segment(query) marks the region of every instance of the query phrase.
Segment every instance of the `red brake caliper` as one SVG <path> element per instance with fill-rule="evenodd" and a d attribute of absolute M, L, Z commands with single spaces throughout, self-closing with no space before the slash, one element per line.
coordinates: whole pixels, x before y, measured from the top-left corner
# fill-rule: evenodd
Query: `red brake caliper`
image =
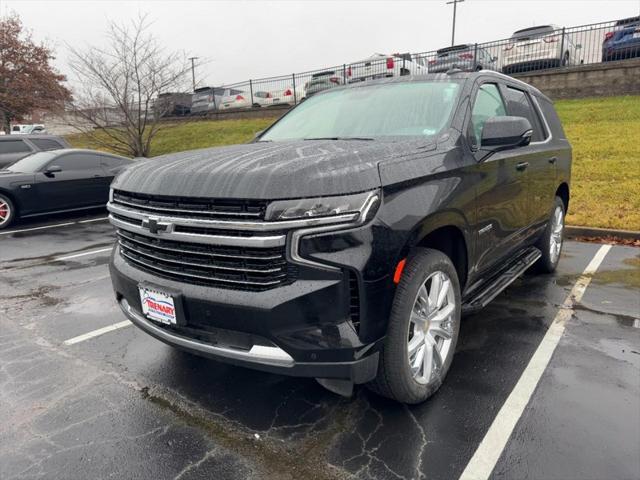
<path fill-rule="evenodd" d="M 3 203 L 0 203 L 0 219 L 5 219 L 8 213 L 8 209 L 7 204 Z"/>

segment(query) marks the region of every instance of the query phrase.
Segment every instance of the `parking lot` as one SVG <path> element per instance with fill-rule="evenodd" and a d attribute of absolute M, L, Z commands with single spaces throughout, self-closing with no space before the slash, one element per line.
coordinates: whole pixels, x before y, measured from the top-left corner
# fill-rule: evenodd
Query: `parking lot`
<path fill-rule="evenodd" d="M 47 478 L 204 478 L 227 479 L 264 478 L 289 479 L 308 478 L 443 479 L 466 478 L 640 479 L 640 249 L 568 241 L 556 275 L 521 277 L 482 312 L 463 319 L 457 354 L 444 386 L 425 404 L 409 408 L 381 398 L 360 387 L 350 400 L 327 392 L 313 380 L 282 377 L 229 366 L 173 350 L 128 324 L 114 302 L 107 266 L 114 234 L 102 210 L 83 217 L 58 216 L 41 223 L 24 222 L 0 234 L 0 479 Z"/>

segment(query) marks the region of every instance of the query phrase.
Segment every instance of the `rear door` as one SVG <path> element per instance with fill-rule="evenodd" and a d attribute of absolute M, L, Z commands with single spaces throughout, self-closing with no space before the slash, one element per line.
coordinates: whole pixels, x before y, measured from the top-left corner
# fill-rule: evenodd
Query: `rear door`
<path fill-rule="evenodd" d="M 79 152 L 62 155 L 51 161 L 45 168 L 55 165 L 61 168 L 61 172 L 48 174 L 41 172 L 37 173 L 36 184 L 37 194 L 41 202 L 47 206 L 47 210 L 58 210 L 78 208 L 99 204 L 103 192 L 106 173 L 99 164 L 97 155 Z"/>
<path fill-rule="evenodd" d="M 528 203 L 528 174 L 526 162 L 519 148 L 495 153 L 478 163 L 479 180 L 476 192 L 476 260 L 478 272 L 483 272 L 501 262 L 512 254 L 520 247 L 529 223 Z M 481 84 L 476 91 L 467 132 L 470 144 L 479 147 L 483 125 L 489 118 L 507 115 L 507 106 L 502 94 L 502 89 L 494 80 Z"/>
<path fill-rule="evenodd" d="M 553 151 L 549 141 L 549 133 L 543 123 L 538 110 L 528 92 L 513 85 L 504 85 L 503 93 L 507 103 L 507 109 L 510 115 L 527 118 L 531 124 L 533 131 L 531 142 L 528 146 L 519 148 L 520 161 L 528 163 L 527 167 L 529 187 L 527 198 L 528 214 L 528 224 L 533 228 L 527 235 L 532 235 L 548 220 L 553 203 L 556 189 L 556 165 L 558 153 Z"/>

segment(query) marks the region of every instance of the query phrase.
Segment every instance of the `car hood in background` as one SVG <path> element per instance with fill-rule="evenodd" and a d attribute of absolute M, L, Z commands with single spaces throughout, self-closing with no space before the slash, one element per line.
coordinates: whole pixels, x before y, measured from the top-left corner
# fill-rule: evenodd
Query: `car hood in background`
<path fill-rule="evenodd" d="M 114 189 L 155 195 L 219 198 L 276 199 L 345 194 L 373 189 L 380 186 L 378 163 L 383 160 L 425 151 L 430 144 L 424 139 L 397 142 L 385 141 L 329 140 L 255 143 L 177 153 L 154 158 L 132 166 L 117 176 L 112 185 Z"/>

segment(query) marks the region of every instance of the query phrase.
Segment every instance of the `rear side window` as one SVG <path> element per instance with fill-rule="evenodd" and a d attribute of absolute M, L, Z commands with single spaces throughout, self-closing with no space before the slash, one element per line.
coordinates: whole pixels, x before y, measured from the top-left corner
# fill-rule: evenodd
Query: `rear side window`
<path fill-rule="evenodd" d="M 104 167 L 109 168 L 113 168 L 122 166 L 127 164 L 131 162 L 127 159 L 123 159 L 115 157 L 101 156 L 100 158 L 100 162 Z"/>
<path fill-rule="evenodd" d="M 25 142 L 21 140 L 13 140 L 11 141 L 4 141 L 0 142 L 0 153 L 16 153 L 31 152 L 31 150 Z"/>
<path fill-rule="evenodd" d="M 506 116 L 506 109 L 502 98 L 496 84 L 483 84 L 479 89 L 476 97 L 472 112 L 470 128 L 470 136 L 471 143 L 475 146 L 479 147 L 484 124 L 489 118 L 502 116 Z"/>
<path fill-rule="evenodd" d="M 541 109 L 546 121 L 549 126 L 554 137 L 562 139 L 566 139 L 566 137 L 560 120 L 556 112 L 554 107 L 550 101 L 545 98 L 537 97 Z"/>
<path fill-rule="evenodd" d="M 96 169 L 98 165 L 97 157 L 95 155 L 85 154 L 69 154 L 58 158 L 49 163 L 49 165 L 53 165 L 60 166 L 63 171 L 76 170 L 87 170 Z"/>
<path fill-rule="evenodd" d="M 50 139 L 31 139 L 30 141 L 38 147 L 41 151 L 47 151 L 60 149 L 64 147 L 58 142 L 54 140 Z"/>
<path fill-rule="evenodd" d="M 534 142 L 542 141 L 547 137 L 539 117 L 532 104 L 528 96 L 525 92 L 515 88 L 507 87 L 505 90 L 505 97 L 510 115 L 527 118 L 532 126 L 533 132 L 531 141 Z"/>

